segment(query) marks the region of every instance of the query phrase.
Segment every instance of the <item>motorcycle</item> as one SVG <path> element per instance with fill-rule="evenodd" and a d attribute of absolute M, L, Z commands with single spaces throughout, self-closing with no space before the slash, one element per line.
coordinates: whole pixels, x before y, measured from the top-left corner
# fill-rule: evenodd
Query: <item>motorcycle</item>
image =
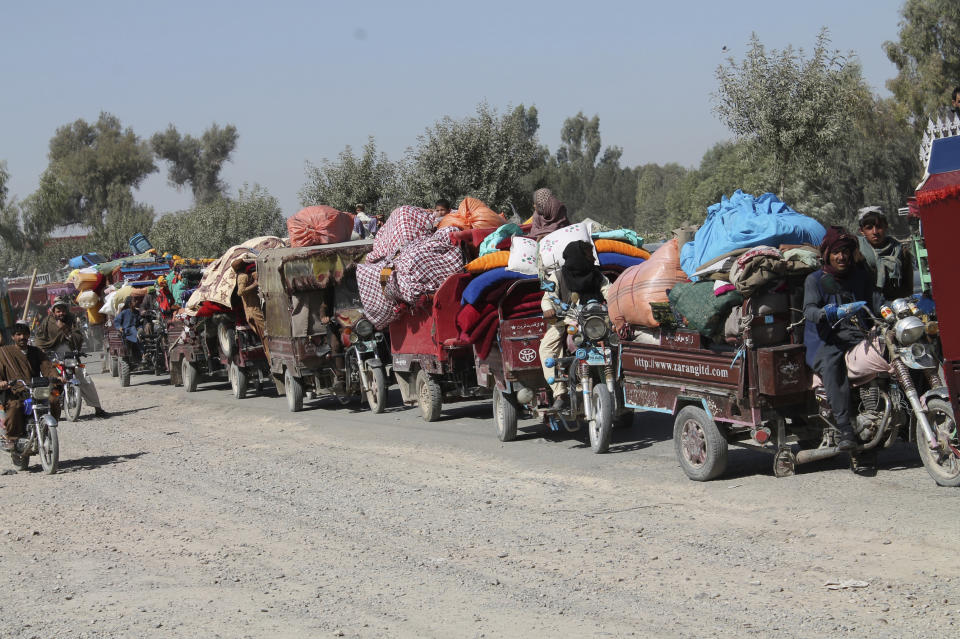
<path fill-rule="evenodd" d="M 19 384 L 29 391 L 29 396 L 23 401 L 23 409 L 27 418 L 26 428 L 27 436 L 18 438 L 11 453 L 11 458 L 15 467 L 25 471 L 29 465 L 30 455 L 38 455 L 45 473 L 54 474 L 58 468 L 59 455 L 58 422 L 50 412 L 51 400 L 56 398 L 57 392 L 53 387 L 49 378 L 35 377 L 29 383 L 18 379 L 12 384 Z"/>
<path fill-rule="evenodd" d="M 63 409 L 69 422 L 78 421 L 82 406 L 82 395 L 79 388 L 80 382 L 77 369 L 85 369 L 85 364 L 81 363 L 81 358 L 88 355 L 79 351 L 71 351 L 66 353 L 61 357 L 54 353 L 49 354 L 51 360 L 57 367 L 63 382 Z"/>
<path fill-rule="evenodd" d="M 366 399 L 371 411 L 376 414 L 383 413 L 386 407 L 387 397 L 387 375 L 383 361 L 389 361 L 389 346 L 386 342 L 386 335 L 381 331 L 376 331 L 373 323 L 355 312 L 337 312 L 336 318 L 341 327 L 341 331 L 346 337 L 350 344 L 345 353 L 346 383 L 345 395 L 360 394 Z"/>
<path fill-rule="evenodd" d="M 554 368 L 554 376 L 545 380 L 552 385 L 557 379 L 566 380 L 569 389 L 570 405 L 567 410 L 547 415 L 552 429 L 559 430 L 559 424 L 569 431 L 576 431 L 581 420 L 587 423 L 591 449 L 596 453 L 606 452 L 609 448 L 614 422 L 623 417 L 632 418 L 632 413 L 626 411 L 617 399 L 621 395 L 616 379 L 619 338 L 612 328 L 605 303 L 593 300 L 582 303 L 574 292 L 571 305 L 554 296 L 550 298 L 558 317 L 566 327 L 566 352 L 571 354 L 557 358 L 548 358 L 544 363 L 549 368 Z"/>
<path fill-rule="evenodd" d="M 911 298 L 902 298 L 881 309 L 883 317 L 877 318 L 868 308 L 864 307 L 874 326 L 870 337 L 874 337 L 893 372 L 861 383 L 854 382 L 851 390 L 858 409 L 853 428 L 860 444 L 850 457 L 854 466 L 862 459 L 869 459 L 879 448 L 890 447 L 902 429 L 906 428 L 905 438 L 909 441 L 915 441 L 923 464 L 936 483 L 943 486 L 960 486 L 960 445 L 955 419 L 942 372 L 942 359 L 937 321 L 919 310 Z M 835 433 L 833 428 L 826 428 L 818 448 L 797 453 L 812 459 L 835 455 Z M 824 397 L 818 396 L 820 418 L 832 427 L 832 415 Z"/>
<path fill-rule="evenodd" d="M 166 338 L 166 325 L 161 314 L 155 311 L 149 310 L 141 312 L 142 323 L 138 330 L 138 337 L 140 344 L 141 359 L 139 363 L 139 368 L 158 376 L 166 374 L 166 356 L 165 352 Z"/>

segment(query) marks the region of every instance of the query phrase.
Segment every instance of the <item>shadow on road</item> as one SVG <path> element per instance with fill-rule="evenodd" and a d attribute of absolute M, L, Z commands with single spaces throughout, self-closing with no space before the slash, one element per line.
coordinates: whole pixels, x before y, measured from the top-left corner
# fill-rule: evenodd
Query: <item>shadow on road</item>
<path fill-rule="evenodd" d="M 153 409 L 159 408 L 159 405 L 153 405 L 151 406 L 147 406 L 129 409 L 121 411 L 110 411 L 109 413 L 110 417 L 119 417 Z M 81 416 L 81 421 L 88 420 L 101 419 L 92 414 Z"/>
<path fill-rule="evenodd" d="M 124 463 L 139 458 L 140 456 L 148 454 L 145 450 L 139 452 L 121 455 L 110 455 L 86 457 L 73 459 L 61 460 L 58 473 L 95 470 L 102 467 Z"/>

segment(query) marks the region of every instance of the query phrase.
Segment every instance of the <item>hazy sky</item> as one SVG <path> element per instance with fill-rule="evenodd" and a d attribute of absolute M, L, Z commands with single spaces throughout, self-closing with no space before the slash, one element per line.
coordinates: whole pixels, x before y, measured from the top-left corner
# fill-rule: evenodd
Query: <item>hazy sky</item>
<path fill-rule="evenodd" d="M 305 163 L 333 159 L 348 144 L 359 149 L 370 135 L 391 158 L 398 159 L 426 128 L 446 114 L 458 119 L 472 114 L 483 99 L 500 110 L 519 104 L 535 105 L 540 113 L 540 140 L 556 150 L 563 119 L 579 112 L 599 115 L 603 143 L 623 147 L 625 164 L 678 162 L 693 167 L 712 143 L 730 137 L 711 111 L 715 69 L 729 54 L 741 59 L 752 31 L 770 48 L 812 47 L 819 28 L 829 27 L 834 47 L 858 54 L 867 82 L 881 95 L 896 69 L 883 55 L 882 42 L 896 39 L 902 0 L 860 0 L 629 2 L 530 2 L 487 0 L 480 2 L 246 2 L 171 1 L 147 3 L 124 1 L 51 2 L 6 0 L 3 5 L 3 35 L 0 39 L 0 160 L 7 160 L 13 194 L 21 198 L 33 191 L 46 164 L 47 145 L 56 128 L 79 118 L 95 121 L 100 111 L 109 111 L 144 138 L 173 122 L 181 132 L 199 136 L 212 122 L 237 125 L 240 138 L 233 160 L 222 173 L 234 193 L 244 182 L 261 184 L 278 198 L 287 216 L 298 210 Z M 179 192 L 168 184 L 164 162 L 136 196 L 162 212 L 189 207 L 189 190 Z"/>

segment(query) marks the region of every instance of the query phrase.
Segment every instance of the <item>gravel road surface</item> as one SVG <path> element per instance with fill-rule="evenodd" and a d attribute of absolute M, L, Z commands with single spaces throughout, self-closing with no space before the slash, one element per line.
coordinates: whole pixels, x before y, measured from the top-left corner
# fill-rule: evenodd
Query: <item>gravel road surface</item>
<path fill-rule="evenodd" d="M 88 407 L 79 422 L 61 424 L 61 472 L 47 477 L 35 462 L 27 472 L 0 476 L 0 576 L 7 592 L 0 603 L 2 637 L 715 637 L 929 637 L 955 635 L 960 621 L 960 563 L 955 552 L 960 491 L 938 488 L 926 474 L 914 449 L 904 445 L 882 452 L 876 477 L 854 476 L 840 459 L 802 468 L 795 478 L 775 479 L 770 456 L 732 448 L 727 476 L 707 484 L 688 481 L 675 462 L 669 418 L 638 414 L 632 428 L 616 431 L 610 455 L 593 455 L 581 436 L 547 436 L 527 421 L 520 440 L 504 445 L 496 439 L 489 401 L 450 405 L 439 423 L 424 423 L 416 409 L 401 409 L 395 388 L 389 412 L 378 416 L 325 399 L 308 403 L 307 411 L 292 415 L 270 387 L 263 397 L 234 400 L 225 382 L 205 383 L 192 395 L 158 377 L 137 376 L 129 389 L 104 374 L 94 376 L 111 419 L 95 419 Z"/>

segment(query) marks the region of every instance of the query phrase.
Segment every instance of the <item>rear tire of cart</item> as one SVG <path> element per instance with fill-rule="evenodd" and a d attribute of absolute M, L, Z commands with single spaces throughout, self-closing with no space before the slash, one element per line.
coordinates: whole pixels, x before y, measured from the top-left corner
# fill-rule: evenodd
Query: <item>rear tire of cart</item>
<path fill-rule="evenodd" d="M 294 376 L 288 367 L 284 374 L 284 381 L 285 393 L 287 400 L 289 412 L 298 412 L 302 410 L 304 393 L 302 380 Z"/>
<path fill-rule="evenodd" d="M 221 351 L 227 359 L 232 359 L 236 352 L 236 331 L 234 326 L 228 325 L 224 320 L 217 324 L 217 337 Z"/>
<path fill-rule="evenodd" d="M 727 441 L 714 422 L 703 409 L 697 406 L 686 406 L 677 413 L 674 426 L 674 445 L 677 458 L 685 474 L 693 481 L 706 481 L 715 479 L 726 470 L 728 449 Z"/>
<path fill-rule="evenodd" d="M 611 439 L 613 424 L 613 398 L 607 387 L 601 383 L 593 387 L 592 393 L 594 418 L 587 423 L 591 448 L 594 453 L 604 453 L 608 451 Z"/>
<path fill-rule="evenodd" d="M 185 357 L 181 359 L 181 381 L 186 392 L 191 393 L 197 391 L 199 372 L 195 364 L 187 358 Z"/>
<path fill-rule="evenodd" d="M 121 387 L 127 387 L 130 385 L 131 373 L 131 369 L 129 361 L 125 358 L 121 358 L 118 365 L 120 382 Z"/>
<path fill-rule="evenodd" d="M 502 391 L 495 388 L 493 392 L 493 408 L 497 431 L 498 439 L 502 442 L 506 442 L 515 441 L 517 434 L 518 410 L 511 397 L 509 397 Z"/>
<path fill-rule="evenodd" d="M 442 391 L 439 385 L 425 370 L 421 369 L 417 374 L 416 383 L 418 401 L 424 421 L 429 422 L 435 421 L 440 417 L 442 406 Z"/>
<path fill-rule="evenodd" d="M 249 382 L 247 371 L 234 363 L 230 364 L 229 376 L 234 397 L 239 400 L 245 398 L 248 390 Z"/>

